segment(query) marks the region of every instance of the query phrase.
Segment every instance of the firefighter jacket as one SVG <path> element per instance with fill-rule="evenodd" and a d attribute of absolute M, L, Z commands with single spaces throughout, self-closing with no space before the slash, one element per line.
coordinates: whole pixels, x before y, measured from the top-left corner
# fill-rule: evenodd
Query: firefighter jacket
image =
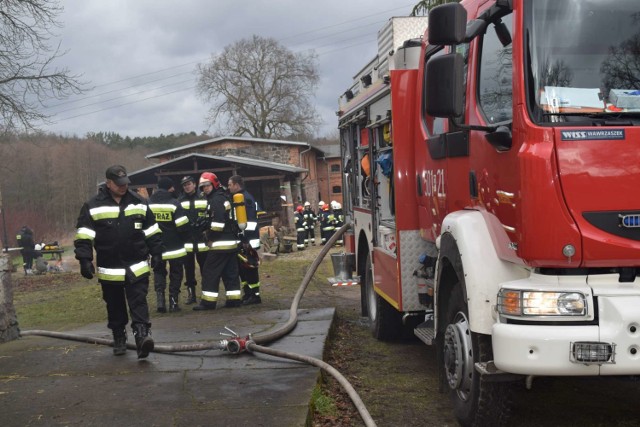
<path fill-rule="evenodd" d="M 344 214 L 342 209 L 335 209 L 333 213 L 334 217 L 334 224 L 336 228 L 340 228 L 344 223 Z"/>
<path fill-rule="evenodd" d="M 247 224 L 243 234 L 243 242 L 249 243 L 252 248 L 256 249 L 260 249 L 260 239 L 258 227 L 257 208 L 257 203 L 251 194 L 245 190 L 242 191 L 243 194 L 247 217 Z"/>
<path fill-rule="evenodd" d="M 195 191 L 191 194 L 184 194 L 178 199 L 189 220 L 188 228 L 189 232 L 185 242 L 185 248 L 187 252 L 204 252 L 208 250 L 204 230 L 200 225 L 208 222 L 207 217 L 207 207 L 208 201 L 204 194 Z"/>
<path fill-rule="evenodd" d="M 184 241 L 189 232 L 189 220 L 181 205 L 173 196 L 170 192 L 164 189 L 157 189 L 149 199 L 149 206 L 153 213 L 162 233 L 162 239 L 165 249 L 162 255 L 163 260 L 167 260 L 179 258 L 186 256 L 186 250 L 184 246 Z"/>
<path fill-rule="evenodd" d="M 298 232 L 302 232 L 306 231 L 307 227 L 307 223 L 305 220 L 303 213 L 299 212 L 295 212 L 294 216 L 296 231 Z"/>
<path fill-rule="evenodd" d="M 147 260 L 148 256 L 162 254 L 163 248 L 160 229 L 146 201 L 132 191 L 128 191 L 118 203 L 112 198 L 105 184 L 99 188 L 97 195 L 93 197 L 82 206 L 77 222 L 77 232 L 74 242 L 76 259 L 92 261 L 94 247 L 96 252 L 97 278 L 102 283 L 124 283 L 127 277 L 133 281 L 150 274 L 150 268 Z"/>
<path fill-rule="evenodd" d="M 304 207 L 306 208 L 303 211 L 303 215 L 307 224 L 307 229 L 314 228 L 314 227 L 317 220 L 317 217 L 311 208 Z"/>
<path fill-rule="evenodd" d="M 231 198 L 228 192 L 224 188 L 220 187 L 211 192 L 208 197 L 208 209 L 210 221 L 210 227 L 207 233 L 207 237 L 210 251 L 222 253 L 238 252 L 240 241 L 238 236 L 239 234 L 239 228 L 237 222 L 233 219 Z"/>
<path fill-rule="evenodd" d="M 23 226 L 19 231 L 16 237 L 17 239 L 18 246 L 24 249 L 29 250 L 33 250 L 35 246 L 34 238 L 33 236 L 33 232 L 28 226 Z"/>
<path fill-rule="evenodd" d="M 335 218 L 333 212 L 326 210 L 328 211 L 322 211 L 320 218 L 321 230 L 326 231 L 330 231 L 335 229 Z"/>

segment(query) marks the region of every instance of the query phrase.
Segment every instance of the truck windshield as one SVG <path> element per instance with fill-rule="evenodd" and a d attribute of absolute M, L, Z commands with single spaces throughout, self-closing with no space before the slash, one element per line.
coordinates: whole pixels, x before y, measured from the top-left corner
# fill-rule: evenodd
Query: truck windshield
<path fill-rule="evenodd" d="M 640 113 L 640 0 L 528 0 L 526 4 L 526 38 L 530 77 L 529 106 L 537 121 L 570 121 L 576 117 L 593 115 L 600 117 L 604 115 L 638 117 Z"/>

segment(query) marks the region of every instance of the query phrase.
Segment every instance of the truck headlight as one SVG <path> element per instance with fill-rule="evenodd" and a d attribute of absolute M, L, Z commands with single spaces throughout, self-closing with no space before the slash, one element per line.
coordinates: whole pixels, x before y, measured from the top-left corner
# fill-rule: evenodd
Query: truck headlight
<path fill-rule="evenodd" d="M 497 309 L 500 314 L 510 316 L 585 316 L 587 313 L 587 303 L 584 294 L 577 292 L 555 292 L 501 289 L 498 295 L 498 300 Z"/>

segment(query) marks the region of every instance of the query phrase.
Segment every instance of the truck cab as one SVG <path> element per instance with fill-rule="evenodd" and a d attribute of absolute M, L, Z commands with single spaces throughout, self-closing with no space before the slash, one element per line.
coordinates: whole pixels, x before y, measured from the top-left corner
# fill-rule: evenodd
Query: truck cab
<path fill-rule="evenodd" d="M 420 317 L 415 333 L 425 343 L 436 347 L 442 386 L 451 396 L 456 417 L 462 425 L 506 424 L 512 381 L 530 382 L 534 376 L 640 375 L 640 196 L 640 23 L 640 4 L 635 0 L 464 0 L 431 9 L 423 38 L 409 37 L 385 50 L 359 74 L 355 86 L 343 94 L 339 115 L 348 210 L 354 231 L 351 245 L 362 280 L 362 307 L 376 339 L 391 339 Z M 365 88 L 367 70 L 377 72 L 383 54 L 391 65 Z M 391 168 L 385 168 L 385 158 L 390 158 Z"/>

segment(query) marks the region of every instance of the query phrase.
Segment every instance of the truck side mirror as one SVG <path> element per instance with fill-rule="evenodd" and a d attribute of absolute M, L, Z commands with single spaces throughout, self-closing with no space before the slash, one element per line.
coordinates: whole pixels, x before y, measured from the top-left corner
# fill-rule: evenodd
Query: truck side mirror
<path fill-rule="evenodd" d="M 434 45 L 450 45 L 462 43 L 465 39 L 467 15 L 466 9 L 458 3 L 447 3 L 436 7 L 431 10 L 428 15 L 428 36 L 429 44 Z"/>
<path fill-rule="evenodd" d="M 455 53 L 451 53 L 445 55 L 433 57 L 427 62 L 426 67 L 425 108 L 428 115 L 435 117 L 443 117 L 448 118 L 461 116 L 464 111 L 464 61 L 462 55 Z"/>

